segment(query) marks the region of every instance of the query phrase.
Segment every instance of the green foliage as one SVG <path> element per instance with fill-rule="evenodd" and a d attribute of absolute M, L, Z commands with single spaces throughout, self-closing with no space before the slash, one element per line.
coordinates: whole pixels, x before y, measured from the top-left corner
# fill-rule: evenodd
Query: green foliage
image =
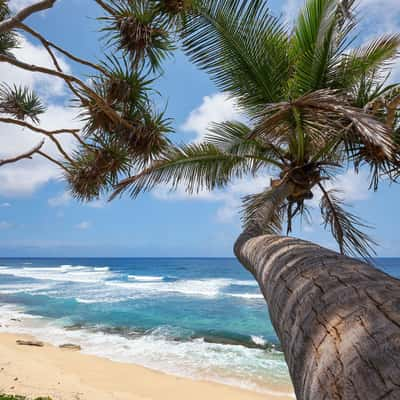
<path fill-rule="evenodd" d="M 99 19 L 107 24 L 102 30 L 106 34 L 105 38 L 108 45 L 114 46 L 119 50 L 121 50 L 131 59 L 133 66 L 140 67 L 147 63 L 152 70 L 159 69 L 163 60 L 174 48 L 173 43 L 170 38 L 169 28 L 161 14 L 157 12 L 153 2 L 145 0 L 130 1 L 126 0 L 109 0 L 108 3 L 112 12 L 108 15 Z"/>
<path fill-rule="evenodd" d="M 68 181 L 71 191 L 75 198 L 84 201 L 89 201 L 99 197 L 103 193 L 110 189 L 116 184 L 120 173 L 128 174 L 132 166 L 132 158 L 126 151 L 117 141 L 112 141 L 107 137 L 102 140 L 99 137 L 94 145 L 87 145 L 75 152 L 72 158 L 72 162 L 66 163 L 66 180 Z"/>
<path fill-rule="evenodd" d="M 18 47 L 19 42 L 17 34 L 13 31 L 8 31 L 0 34 L 0 55 L 10 55 L 10 51 Z M 8 5 L 8 0 L 0 0 L 0 21 L 7 19 L 10 15 L 10 11 Z"/>
<path fill-rule="evenodd" d="M 12 116 L 19 120 L 31 119 L 35 123 L 39 123 L 39 116 L 44 113 L 46 109 L 37 95 L 27 87 L 10 86 L 6 84 L 0 84 L 0 112 L 11 115 Z"/>
<path fill-rule="evenodd" d="M 264 0 L 205 0 L 199 8 L 198 14 L 192 17 L 183 31 L 184 47 L 191 60 L 195 62 L 200 68 L 210 73 L 211 77 L 220 89 L 229 93 L 238 99 L 240 105 L 246 107 L 246 111 L 254 109 L 259 110 L 262 105 L 278 100 L 281 96 L 288 79 L 288 38 L 284 27 L 277 18 L 272 17 Z"/>

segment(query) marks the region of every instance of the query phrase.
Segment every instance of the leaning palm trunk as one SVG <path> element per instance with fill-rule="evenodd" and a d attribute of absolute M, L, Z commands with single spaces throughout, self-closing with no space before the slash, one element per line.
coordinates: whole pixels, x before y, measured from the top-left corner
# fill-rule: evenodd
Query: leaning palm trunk
<path fill-rule="evenodd" d="M 400 399 L 400 282 L 384 273 L 363 262 L 339 254 L 306 241 L 273 235 L 255 235 L 256 229 L 247 229 L 235 243 L 235 254 L 241 262 L 255 277 L 268 304 L 271 319 L 281 343 L 298 400 L 357 400 Z M 271 214 L 274 204 L 266 204 L 266 209 Z"/>

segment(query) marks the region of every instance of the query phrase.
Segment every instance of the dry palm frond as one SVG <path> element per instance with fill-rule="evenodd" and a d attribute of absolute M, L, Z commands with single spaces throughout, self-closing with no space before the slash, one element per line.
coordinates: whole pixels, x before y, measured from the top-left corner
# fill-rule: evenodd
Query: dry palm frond
<path fill-rule="evenodd" d="M 286 196 L 287 194 L 283 188 L 277 187 L 271 187 L 266 189 L 260 193 L 244 197 L 242 209 L 242 220 L 245 231 L 251 230 L 258 234 L 281 234 L 282 230 L 283 220 L 285 216 L 285 211 L 287 207 Z"/>
<path fill-rule="evenodd" d="M 323 195 L 320 204 L 322 216 L 324 220 L 325 228 L 329 226 L 332 233 L 339 246 L 341 254 L 359 255 L 367 259 L 376 253 L 372 250 L 377 243 L 361 230 L 363 228 L 371 228 L 353 214 L 344 209 L 343 201 L 338 195 L 341 193 L 336 190 L 326 190 L 320 185 Z"/>

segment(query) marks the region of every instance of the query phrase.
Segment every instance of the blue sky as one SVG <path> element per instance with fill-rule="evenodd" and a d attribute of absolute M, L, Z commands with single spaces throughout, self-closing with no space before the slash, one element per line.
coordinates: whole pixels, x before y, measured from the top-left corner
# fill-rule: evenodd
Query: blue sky
<path fill-rule="evenodd" d="M 59 171 L 43 160 L 36 159 L 0 169 L 0 256 L 146 256 L 151 257 L 174 256 L 232 256 L 232 245 L 240 230 L 240 223 L 237 211 L 240 204 L 240 197 L 268 186 L 270 178 L 263 176 L 234 183 L 226 190 L 213 193 L 202 193 L 195 198 L 189 198 L 184 192 L 170 193 L 162 187 L 133 201 L 127 197 L 110 204 L 100 200 L 89 204 L 80 204 L 70 198 L 66 186 L 59 178 Z M 168 105 L 168 115 L 174 119 L 176 141 L 193 141 L 204 135 L 207 124 L 214 120 L 230 119 L 237 115 L 234 104 L 221 94 L 205 74 L 199 71 L 179 52 L 165 64 L 165 74 L 158 83 L 158 87 Z M 28 23 L 51 40 L 87 59 L 96 59 L 102 52 L 95 17 L 101 12 L 92 0 L 58 0 L 53 9 L 31 18 Z M 368 192 L 367 172 L 362 171 L 360 175 L 344 171 L 337 183 L 356 212 L 376 228 L 372 233 L 381 246 L 377 250 L 380 256 L 400 256 L 400 242 L 396 229 L 400 219 L 396 211 L 400 194 L 399 186 L 382 185 L 379 193 Z M 23 83 L 35 88 L 44 97 L 49 109 L 42 122 L 44 127 L 53 128 L 76 126 L 79 122 L 74 119 L 76 111 L 67 107 L 67 91 L 63 84 L 56 79 L 20 72 L 8 66 L 0 65 L 0 80 Z M 361 0 L 359 9 L 363 17 L 362 30 L 359 41 L 364 42 L 377 34 L 400 31 L 400 7 L 395 0 Z M 36 144 L 39 138 L 32 133 L 0 124 L 1 138 L 0 156 L 12 154 Z M 316 208 L 313 208 L 313 223 L 296 227 L 295 235 L 334 248 L 333 240 L 321 227 Z M 31 38 L 27 37 L 17 55 L 21 59 L 32 60 L 43 65 L 50 65 L 44 50 Z M 269 2 L 273 11 L 292 22 L 302 0 L 275 1 Z M 86 70 L 61 58 L 64 70 L 83 75 Z M 10 4 L 16 9 L 26 4 L 30 0 L 11 0 Z M 395 76 L 400 79 L 400 63 L 395 64 Z M 68 149 L 73 147 L 71 140 L 65 137 L 64 143 Z"/>

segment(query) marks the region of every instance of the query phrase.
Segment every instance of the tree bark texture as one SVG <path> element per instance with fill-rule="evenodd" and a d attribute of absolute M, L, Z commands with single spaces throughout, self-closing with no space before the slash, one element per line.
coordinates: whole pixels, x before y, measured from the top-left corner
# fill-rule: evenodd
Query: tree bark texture
<path fill-rule="evenodd" d="M 309 242 L 287 237 L 268 235 L 254 237 L 244 232 L 235 244 L 235 253 L 244 266 L 254 275 L 268 304 L 270 316 L 282 346 L 298 400 L 400 400 L 400 281 L 361 261 L 347 257 Z"/>

